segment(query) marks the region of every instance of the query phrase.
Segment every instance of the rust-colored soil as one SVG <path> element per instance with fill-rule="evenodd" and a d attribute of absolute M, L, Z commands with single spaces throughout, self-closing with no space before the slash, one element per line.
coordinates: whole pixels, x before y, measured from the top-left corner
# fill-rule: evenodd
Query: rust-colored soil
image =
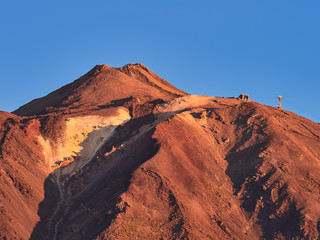
<path fill-rule="evenodd" d="M 232 98 L 221 98 L 189 95 L 177 89 L 139 63 L 118 68 L 112 68 L 105 65 L 98 65 L 85 75 L 72 83 L 42 98 L 32 101 L 12 113 L 0 112 L 0 239 L 188 239 L 319 239 L 320 225 L 320 125 L 290 112 L 267 106 L 252 101 L 248 102 Z"/>

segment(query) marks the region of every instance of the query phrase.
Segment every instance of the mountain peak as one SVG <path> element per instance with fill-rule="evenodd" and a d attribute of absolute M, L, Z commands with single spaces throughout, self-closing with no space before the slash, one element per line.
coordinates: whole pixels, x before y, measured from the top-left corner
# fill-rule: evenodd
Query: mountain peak
<path fill-rule="evenodd" d="M 121 67 L 141 67 L 146 68 L 143 64 L 139 63 L 130 63 L 126 64 L 123 66 Z"/>
<path fill-rule="evenodd" d="M 101 71 L 108 70 L 112 69 L 113 68 L 105 64 L 98 64 L 94 66 L 87 74 L 91 75 L 95 75 L 101 72 Z"/>
<path fill-rule="evenodd" d="M 116 68 L 99 64 L 77 80 L 57 90 L 18 109 L 15 113 L 21 115 L 36 115 L 23 118 L 6 112 L 0 112 L 0 186 L 1 192 L 0 239 L 226 239 L 252 240 L 259 239 L 320 239 L 320 125 L 288 111 L 240 99 L 188 95 L 170 84 L 141 64 L 130 64 Z"/>
<path fill-rule="evenodd" d="M 98 64 L 93 67 L 88 73 L 92 72 L 95 73 L 105 70 L 109 70 L 113 69 L 116 70 L 129 69 L 127 70 L 136 69 L 142 69 L 147 70 L 149 71 L 147 67 L 140 63 L 130 63 L 126 64 L 121 67 L 112 67 L 105 64 Z"/>
<path fill-rule="evenodd" d="M 185 95 L 186 93 L 178 89 L 157 75 L 140 63 L 125 65 L 119 68 L 114 68 L 104 64 L 99 64 L 94 67 L 87 73 L 73 82 L 53 92 L 42 98 L 36 99 L 14 111 L 13 113 L 19 115 L 34 115 L 43 114 L 48 112 L 70 109 L 79 109 L 85 107 L 92 107 L 109 104 L 114 100 L 125 99 L 131 97 L 144 97 L 150 100 L 159 99 L 168 100 Z"/>

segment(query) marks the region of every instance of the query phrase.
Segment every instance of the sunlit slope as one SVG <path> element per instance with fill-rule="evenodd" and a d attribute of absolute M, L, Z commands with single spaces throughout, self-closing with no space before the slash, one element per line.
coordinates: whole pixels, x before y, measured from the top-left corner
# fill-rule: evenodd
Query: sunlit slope
<path fill-rule="evenodd" d="M 73 82 L 53 92 L 42 98 L 36 99 L 14 111 L 13 113 L 19 115 L 31 115 L 42 114 L 50 112 L 64 111 L 68 110 L 70 111 L 81 108 L 84 109 L 101 108 L 109 106 L 115 106 L 120 105 L 124 102 L 129 101 L 132 97 L 150 100 L 160 99 L 168 100 L 179 96 L 186 95 L 186 93 L 176 88 L 148 69 L 141 64 L 129 64 L 120 68 L 113 68 L 106 65 L 98 65 L 81 77 Z"/>

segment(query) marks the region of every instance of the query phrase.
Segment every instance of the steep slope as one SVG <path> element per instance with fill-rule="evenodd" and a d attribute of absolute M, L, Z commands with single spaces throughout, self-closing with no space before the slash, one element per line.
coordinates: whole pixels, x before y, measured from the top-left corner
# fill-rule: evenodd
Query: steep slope
<path fill-rule="evenodd" d="M 42 148 L 37 141 L 37 137 L 40 133 L 39 128 L 40 122 L 36 120 L 23 120 L 19 117 L 9 113 L 4 112 L 0 112 L 0 212 L 0 239 L 28 239 L 33 229 L 36 222 L 40 220 L 37 211 L 40 203 L 44 196 L 43 183 L 48 174 L 47 167 L 44 161 L 44 157 L 42 153 Z"/>
<path fill-rule="evenodd" d="M 93 90 L 91 80 L 87 85 L 81 79 L 35 102 L 27 104 L 19 110 L 21 115 L 39 114 L 33 117 L 21 117 L 7 113 L 0 113 L 1 137 L 0 155 L 1 169 L 1 222 L 0 237 L 10 239 L 209 239 L 319 239 L 320 225 L 320 125 L 290 112 L 252 102 L 247 102 L 232 98 L 228 99 L 184 94 L 141 65 L 128 65 L 122 68 L 102 70 L 91 79 L 98 81 L 97 98 L 91 98 Z M 142 87 L 127 91 L 112 85 L 125 79 Z M 63 100 L 48 102 L 56 98 L 56 92 L 60 95 L 68 93 Z M 111 89 L 110 95 L 102 95 Z M 51 105 L 51 110 L 42 107 Z"/>

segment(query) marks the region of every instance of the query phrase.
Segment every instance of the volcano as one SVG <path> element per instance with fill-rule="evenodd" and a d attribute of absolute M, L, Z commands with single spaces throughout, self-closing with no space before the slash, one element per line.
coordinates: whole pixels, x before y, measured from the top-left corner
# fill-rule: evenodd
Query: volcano
<path fill-rule="evenodd" d="M 30 102 L 11 113 L 0 111 L 0 239 L 39 239 L 43 240 L 84 239 L 292 239 L 319 239 L 320 233 L 320 125 L 289 111 L 235 98 L 226 98 L 191 95 L 176 88 L 141 64 L 128 64 L 119 69 L 99 64 L 86 74 L 73 82 L 43 97 Z"/>

